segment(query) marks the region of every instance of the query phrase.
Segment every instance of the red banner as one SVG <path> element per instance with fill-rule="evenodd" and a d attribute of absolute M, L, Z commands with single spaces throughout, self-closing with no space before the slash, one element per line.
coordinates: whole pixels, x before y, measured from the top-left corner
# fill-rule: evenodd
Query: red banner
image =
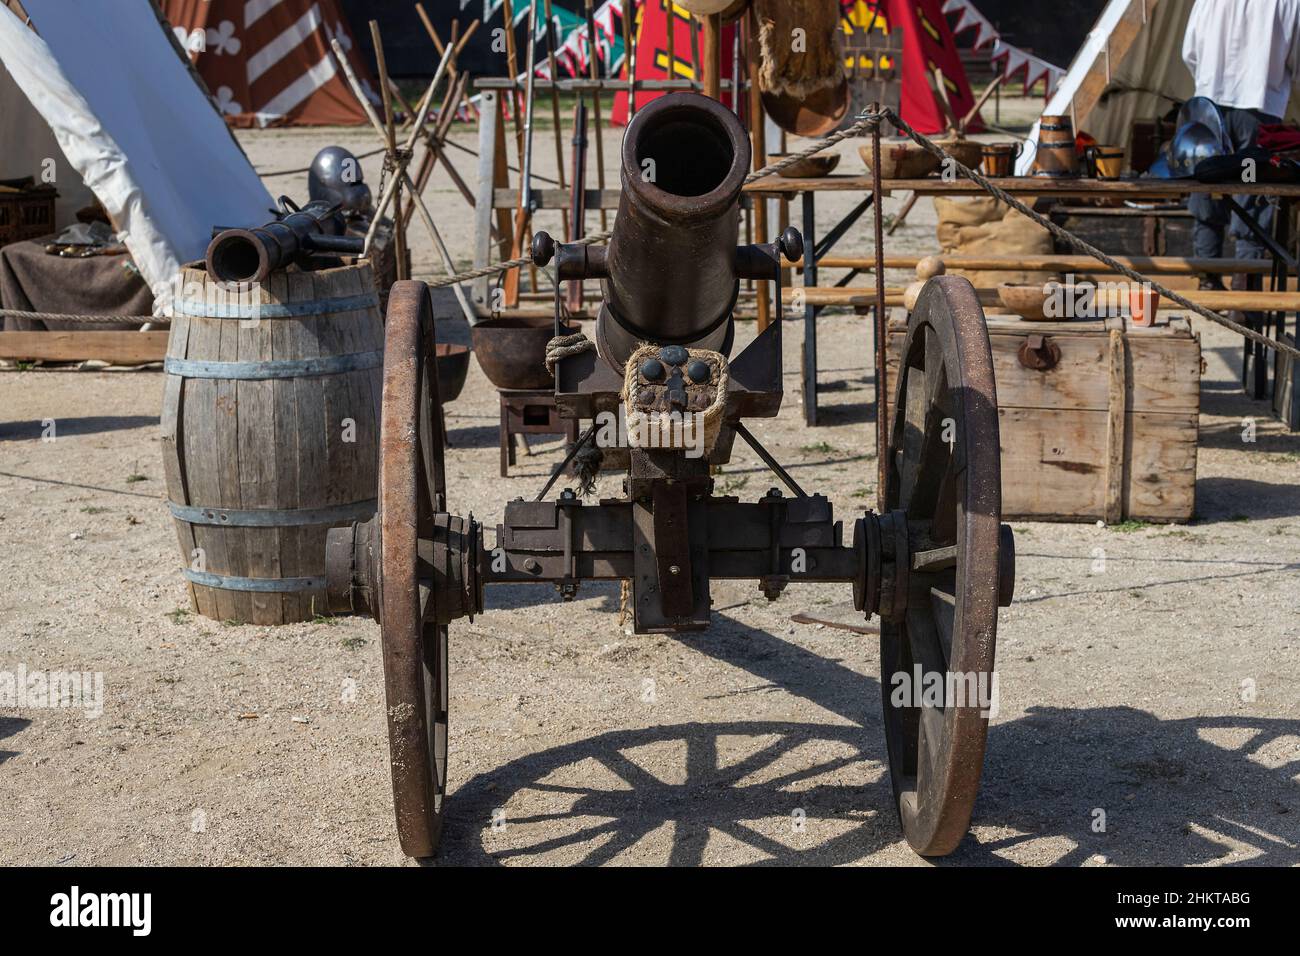
<path fill-rule="evenodd" d="M 693 42 L 692 19 L 686 9 L 667 0 L 646 0 L 637 6 L 633 45 L 636 51 L 636 80 L 669 79 L 667 40 L 668 34 L 668 7 L 673 7 L 673 78 L 695 80 L 699 58 L 702 54 L 702 30 L 696 29 Z M 725 26 L 721 40 L 721 76 L 724 81 L 731 79 L 735 54 L 735 26 Z M 628 111 L 627 92 L 619 92 L 616 97 L 609 121 L 616 125 L 626 125 Z M 663 94 L 659 91 L 637 91 L 638 108 Z M 722 102 L 736 109 L 729 92 L 723 91 Z M 628 65 L 626 57 L 621 76 L 626 81 Z"/>

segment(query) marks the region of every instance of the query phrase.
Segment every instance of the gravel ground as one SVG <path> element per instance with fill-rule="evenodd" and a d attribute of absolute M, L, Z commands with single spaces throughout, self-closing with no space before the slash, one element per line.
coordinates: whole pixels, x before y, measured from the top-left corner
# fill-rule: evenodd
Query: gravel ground
<path fill-rule="evenodd" d="M 164 493 L 158 438 L 161 374 L 26 371 L 0 375 L 0 673 L 79 670 L 103 673 L 102 716 L 63 709 L 0 709 L 0 862 L 54 864 L 391 864 L 403 862 L 392 827 L 378 627 L 359 618 L 271 628 L 213 622 L 190 613 Z M 1002 613 L 999 637 L 1000 698 L 971 836 L 947 862 L 985 865 L 1300 864 L 1300 574 L 1300 442 L 1238 391 L 1234 337 L 1197 320 L 1206 353 L 1196 522 L 1183 527 L 1018 524 L 1017 601 Z M 547 588 L 490 589 L 487 614 L 451 628 L 452 706 L 449 819 L 440 860 L 450 863 L 916 864 L 895 819 L 884 762 L 875 638 L 790 621 L 801 610 L 825 618 L 850 616 L 848 588 L 796 585 L 770 604 L 750 584 L 716 583 L 714 626 L 702 635 L 635 636 L 617 625 L 618 589 L 589 585 L 567 606 Z M 786 401 L 781 416 L 753 429 L 805 486 L 828 494 L 846 522 L 874 500 L 871 337 L 861 318 L 827 315 L 819 325 L 826 426 L 811 432 L 800 424 L 797 364 L 802 323 L 787 326 Z M 453 505 L 494 525 L 507 498 L 534 492 L 559 456 L 559 443 L 540 444 L 508 480 L 497 478 L 496 395 L 475 365 L 463 395 L 449 410 L 448 472 Z M 241 132 L 253 162 L 264 170 L 300 166 L 330 140 L 364 151 L 373 139 L 353 131 Z M 450 247 L 468 253 L 470 215 L 449 182 L 439 176 L 428 194 Z M 743 449 L 722 476 L 731 493 L 754 499 L 774 482 Z M 891 251 L 932 251 L 934 212 L 923 203 L 893 239 Z M 416 273 L 436 272 L 429 242 L 414 228 Z M 450 296 L 438 301 L 448 338 L 465 336 Z M 818 205 L 826 223 L 850 206 L 853 197 L 829 196 Z M 301 198 L 305 179 L 273 179 L 271 189 Z M 866 219 L 841 249 L 870 249 Z M 1240 440 L 1246 418 L 1256 420 L 1256 442 Z M 55 420 L 57 441 L 42 441 L 43 420 Z"/>

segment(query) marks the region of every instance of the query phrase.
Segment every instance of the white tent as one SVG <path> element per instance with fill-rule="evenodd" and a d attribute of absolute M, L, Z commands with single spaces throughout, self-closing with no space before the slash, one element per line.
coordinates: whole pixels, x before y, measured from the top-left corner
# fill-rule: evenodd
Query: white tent
<path fill-rule="evenodd" d="M 35 109 L 5 68 L 0 64 L 0 145 L 0 179 L 18 179 L 33 175 L 38 181 L 51 176 L 59 194 L 56 207 L 56 222 L 63 223 L 72 221 L 76 211 L 93 201 L 93 195 L 63 154 L 50 127 Z"/>
<path fill-rule="evenodd" d="M 1194 94 L 1194 81 L 1182 58 L 1182 44 L 1194 0 L 1148 0 L 1140 5 L 1134 0 L 1110 0 L 1043 112 L 1047 115 L 1067 115 L 1073 118 L 1076 130 L 1090 133 L 1098 142 L 1127 146 L 1134 120 L 1155 118 Z M 1079 115 L 1076 108 L 1076 96 L 1093 69 L 1105 70 L 1106 91 L 1094 107 Z M 1112 58 L 1112 35 L 1125 17 L 1131 21 L 1145 15 L 1145 21 L 1125 56 Z M 1031 171 L 1038 134 L 1038 123 L 1034 124 L 1017 165 L 1017 174 L 1026 175 Z M 1293 96 L 1287 119 L 1300 119 L 1300 97 Z"/>
<path fill-rule="evenodd" d="M 2 140 L 6 171 L 17 161 L 35 161 L 23 171 L 5 175 L 38 175 L 45 156 L 70 165 L 124 234 L 124 242 L 149 286 L 157 290 L 174 280 L 180 264 L 201 257 L 215 225 L 248 225 L 264 223 L 273 200 L 172 44 L 149 0 L 119 0 L 109 3 L 56 0 L 22 0 L 35 30 L 28 27 L 8 8 L 0 4 L 0 61 L 48 127 L 34 132 L 30 112 L 11 118 L 24 138 Z M 65 209 L 86 204 L 75 177 L 55 182 L 66 195 Z M 6 103 L 4 87 L 0 85 L 0 104 Z M 0 128 L 8 135 L 10 116 Z"/>

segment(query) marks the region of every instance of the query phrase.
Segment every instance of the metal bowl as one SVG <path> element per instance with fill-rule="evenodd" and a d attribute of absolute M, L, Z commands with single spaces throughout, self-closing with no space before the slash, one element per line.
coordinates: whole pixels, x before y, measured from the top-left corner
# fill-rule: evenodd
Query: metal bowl
<path fill-rule="evenodd" d="M 489 379 L 498 389 L 511 390 L 549 388 L 554 382 L 544 363 L 546 346 L 553 335 L 553 319 L 538 317 L 511 317 L 484 320 L 470 326 L 473 348 L 480 366 Z M 581 331 L 581 323 L 569 323 L 561 327 L 562 335 Z"/>
<path fill-rule="evenodd" d="M 435 359 L 437 370 L 440 403 L 446 404 L 455 400 L 463 389 L 466 380 L 470 358 L 470 351 L 468 346 L 449 344 L 436 344 L 435 349 Z"/>

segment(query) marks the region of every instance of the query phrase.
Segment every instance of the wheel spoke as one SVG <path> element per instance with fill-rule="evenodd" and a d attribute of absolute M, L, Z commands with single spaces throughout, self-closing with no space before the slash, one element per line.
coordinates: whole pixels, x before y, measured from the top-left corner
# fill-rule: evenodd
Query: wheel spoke
<path fill-rule="evenodd" d="M 945 710 L 926 705 L 921 708 L 919 724 L 920 728 L 918 747 L 918 766 L 916 788 L 919 794 L 928 794 L 932 787 L 940 785 L 948 735 Z"/>
<path fill-rule="evenodd" d="M 949 441 L 955 437 L 956 423 L 949 407 L 951 395 L 947 387 L 947 374 L 942 363 L 942 354 L 927 348 L 927 366 L 925 374 L 923 407 L 918 413 L 919 420 L 923 422 L 918 443 L 914 451 L 914 465 L 911 470 L 912 480 L 905 484 L 907 496 L 899 501 L 910 515 L 928 516 L 932 514 L 943 484 L 946 480 L 952 468 L 953 446 Z M 928 346 L 931 337 L 938 338 L 932 330 L 926 329 Z"/>
<path fill-rule="evenodd" d="M 952 668 L 956 593 L 956 567 L 949 569 L 938 575 L 930 587 L 930 605 L 944 659 L 946 669 Z"/>
<path fill-rule="evenodd" d="M 907 634 L 910 644 L 913 660 L 921 665 L 922 679 L 935 679 L 930 676 L 937 674 L 941 680 L 947 672 L 947 664 L 938 628 L 929 608 L 909 608 L 906 613 Z"/>

